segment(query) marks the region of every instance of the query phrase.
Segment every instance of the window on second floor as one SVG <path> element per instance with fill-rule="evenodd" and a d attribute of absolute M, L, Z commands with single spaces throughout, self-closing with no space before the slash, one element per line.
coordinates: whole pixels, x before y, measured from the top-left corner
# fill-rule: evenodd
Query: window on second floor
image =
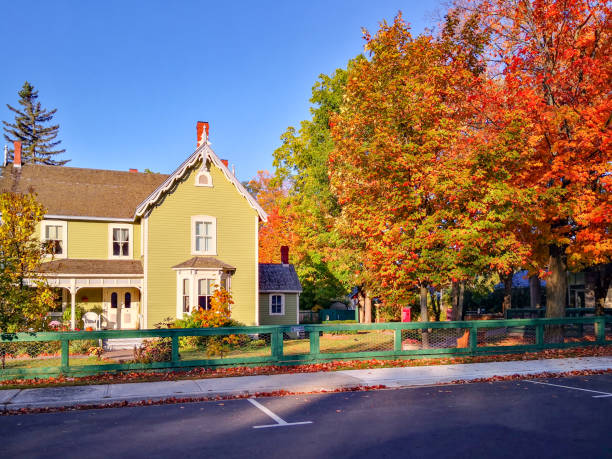
<path fill-rule="evenodd" d="M 50 254 L 57 258 L 65 258 L 67 255 L 67 226 L 66 222 L 60 221 L 43 221 L 41 229 L 42 237 L 43 240 L 48 246 Z"/>
<path fill-rule="evenodd" d="M 192 219 L 192 253 L 195 255 L 216 255 L 216 220 L 214 217 L 204 216 L 194 216 Z"/>
<path fill-rule="evenodd" d="M 131 225 L 109 224 L 109 258 L 130 258 L 132 255 L 132 229 Z"/>

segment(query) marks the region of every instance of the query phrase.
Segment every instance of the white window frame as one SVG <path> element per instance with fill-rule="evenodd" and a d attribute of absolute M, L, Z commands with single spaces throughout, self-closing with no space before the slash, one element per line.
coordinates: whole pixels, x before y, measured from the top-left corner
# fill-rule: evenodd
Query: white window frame
<path fill-rule="evenodd" d="M 269 295 L 269 315 L 272 316 L 281 316 L 285 315 L 285 295 L 282 293 L 273 293 Z M 278 296 L 281 297 L 281 312 L 279 313 L 274 313 L 272 310 L 272 300 L 274 296 Z"/>
<path fill-rule="evenodd" d="M 194 310 L 198 308 L 198 288 L 200 280 L 212 280 L 214 284 L 221 286 L 221 280 L 222 276 L 228 276 L 231 280 L 231 275 L 224 273 L 220 270 L 186 269 L 177 269 L 176 312 L 177 318 L 182 319 L 186 315 L 191 314 Z M 189 307 L 190 309 L 188 313 L 183 313 L 183 280 L 188 278 L 190 291 L 189 298 Z"/>
<path fill-rule="evenodd" d="M 217 220 L 215 217 L 203 215 L 191 216 L 191 251 L 192 255 L 210 255 L 214 256 L 217 255 Z M 204 250 L 196 250 L 196 222 L 211 223 L 212 233 L 210 236 L 212 239 L 211 246 L 208 251 Z"/>
<path fill-rule="evenodd" d="M 196 175 L 195 178 L 195 186 L 200 187 L 213 187 L 213 182 L 212 177 L 210 173 L 206 168 L 207 167 L 203 166 L 202 167 Z M 207 178 L 207 183 L 202 185 L 199 181 L 199 180 L 201 176 L 206 176 Z"/>
<path fill-rule="evenodd" d="M 41 223 L 41 241 L 46 243 L 46 226 L 60 226 L 62 229 L 62 240 L 61 240 L 63 252 L 62 254 L 51 254 L 48 256 L 59 259 L 68 258 L 67 229 L 67 221 L 55 220 L 43 220 Z"/>
<path fill-rule="evenodd" d="M 108 226 L 108 259 L 133 259 L 133 225 L 128 224 L 124 224 L 110 223 Z M 113 229 L 128 229 L 128 255 L 113 255 Z"/>

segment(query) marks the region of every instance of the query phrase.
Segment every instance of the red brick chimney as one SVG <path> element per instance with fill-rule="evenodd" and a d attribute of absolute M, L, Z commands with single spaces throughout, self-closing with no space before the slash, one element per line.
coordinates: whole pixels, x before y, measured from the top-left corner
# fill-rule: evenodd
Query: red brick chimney
<path fill-rule="evenodd" d="M 199 147 L 208 140 L 209 134 L 209 124 L 208 122 L 198 121 L 196 126 L 197 136 L 197 143 L 196 147 Z"/>
<path fill-rule="evenodd" d="M 221 159 L 221 162 L 227 167 L 229 167 L 229 163 L 227 159 Z"/>
<path fill-rule="evenodd" d="M 14 141 L 14 153 L 13 166 L 17 168 L 21 168 L 22 164 L 22 145 L 20 141 Z"/>
<path fill-rule="evenodd" d="M 130 168 L 129 171 L 131 173 L 138 173 L 138 169 L 134 168 Z"/>
<path fill-rule="evenodd" d="M 287 246 L 281 246 L 281 263 L 285 265 L 288 265 L 289 263 L 289 247 Z"/>

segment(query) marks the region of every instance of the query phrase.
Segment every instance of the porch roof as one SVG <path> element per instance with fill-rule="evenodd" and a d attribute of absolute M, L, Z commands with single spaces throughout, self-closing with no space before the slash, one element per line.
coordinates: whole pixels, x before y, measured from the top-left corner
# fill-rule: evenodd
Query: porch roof
<path fill-rule="evenodd" d="M 87 275 L 91 276 L 106 275 L 133 276 L 139 277 L 143 275 L 143 267 L 140 260 L 114 260 L 92 259 L 62 259 L 55 260 L 41 264 L 39 271 L 42 275 L 49 276 L 59 275 L 61 276 L 78 275 L 82 276 Z"/>

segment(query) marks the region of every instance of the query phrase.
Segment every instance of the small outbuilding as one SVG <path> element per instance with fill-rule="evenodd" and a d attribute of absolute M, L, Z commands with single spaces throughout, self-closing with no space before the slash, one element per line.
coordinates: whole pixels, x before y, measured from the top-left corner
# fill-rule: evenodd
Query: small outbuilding
<path fill-rule="evenodd" d="M 289 263 L 289 248 L 284 245 L 281 249 L 281 264 L 259 263 L 259 314 L 258 321 L 260 325 L 291 325 L 299 323 L 299 300 L 302 288 L 296 272 L 294 266 Z"/>

